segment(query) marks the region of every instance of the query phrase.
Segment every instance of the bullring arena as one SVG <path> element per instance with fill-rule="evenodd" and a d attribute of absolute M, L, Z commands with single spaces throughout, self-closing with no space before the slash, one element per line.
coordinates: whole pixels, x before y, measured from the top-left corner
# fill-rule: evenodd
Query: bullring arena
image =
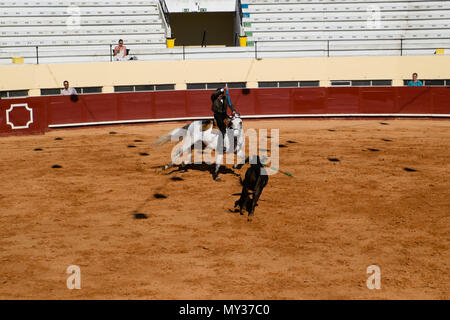
<path fill-rule="evenodd" d="M 214 182 L 202 164 L 184 171 L 173 168 L 165 172 L 159 167 L 168 161 L 172 144 L 155 150 L 149 145 L 155 138 L 181 123 L 107 127 L 52 131 L 43 136 L 2 138 L 1 159 L 2 172 L 1 259 L 2 270 L 0 296 L 5 299 L 85 299 L 439 299 L 448 299 L 448 212 L 450 125 L 448 121 L 430 120 L 260 120 L 243 122 L 246 128 L 280 128 L 280 164 L 280 168 L 295 176 L 291 177 L 280 173 L 271 176 L 251 222 L 239 214 L 230 212 L 240 190 L 238 179 L 247 166 L 239 170 L 226 166 L 220 182 Z M 83 289 L 70 291 L 66 287 L 66 268 L 73 263 L 81 267 Z M 382 290 L 368 291 L 366 268 L 373 264 L 380 266 L 382 273 Z M 136 220 L 133 216 L 136 210 L 149 218 Z M 328 158 L 338 158 L 340 162 L 330 162 Z M 154 198 L 155 193 L 168 198 Z M 51 168 L 56 164 L 63 168 Z"/>
<path fill-rule="evenodd" d="M 362 299 L 449 299 L 450 149 L 450 80 L 448 48 L 450 9 L 446 1 L 414 1 L 414 9 L 404 1 L 379 1 L 382 29 L 367 30 L 364 1 L 276 1 L 196 1 L 205 7 L 183 8 L 184 1 L 111 1 L 107 8 L 97 1 L 79 3 L 80 28 L 66 28 L 65 1 L 47 1 L 31 6 L 21 0 L 13 3 L 0 2 L 5 21 L 0 27 L 0 95 L 0 299 L 54 299 L 251 300 Z M 221 165 L 219 182 L 212 179 L 213 165 L 202 162 L 167 168 L 176 141 L 158 147 L 153 143 L 160 137 L 195 120 L 212 119 L 210 93 L 227 84 L 231 101 L 242 117 L 244 131 L 267 132 L 269 136 L 258 140 L 256 153 L 272 155 L 278 149 L 279 162 L 261 196 L 252 219 L 233 210 L 248 164 L 239 169 L 228 163 Z M 137 60 L 113 61 L 111 47 L 121 37 Z M 212 27 L 194 45 L 186 34 L 198 32 L 188 13 Z M 64 79 L 78 91 L 76 96 L 60 95 Z M 228 26 L 230 37 L 213 28 L 216 20 Z M 415 88 L 407 85 L 414 71 L 423 82 Z M 330 27 L 323 34 L 317 30 L 318 16 Z M 202 43 L 211 38 L 223 40 L 222 45 Z M 247 138 L 245 156 L 253 153 Z M 279 20 L 291 27 L 290 31 L 279 25 Z M 203 150 L 192 150 L 193 154 L 204 155 Z M 177 30 L 183 22 L 191 27 Z M 323 19 L 327 13 L 337 19 Z M 102 17 L 108 8 L 110 17 Z"/>

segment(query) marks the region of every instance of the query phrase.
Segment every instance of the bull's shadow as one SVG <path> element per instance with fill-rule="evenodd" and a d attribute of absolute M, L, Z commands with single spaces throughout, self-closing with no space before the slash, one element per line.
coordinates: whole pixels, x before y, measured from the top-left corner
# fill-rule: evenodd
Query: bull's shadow
<path fill-rule="evenodd" d="M 169 175 L 173 173 L 180 172 L 187 172 L 190 170 L 194 170 L 198 171 L 209 172 L 213 178 L 213 176 L 215 171 L 215 164 L 213 163 L 207 164 L 209 163 L 203 162 L 202 163 L 196 164 L 195 163 L 191 164 L 178 165 L 174 165 L 175 169 L 173 170 L 168 173 Z M 220 166 L 219 173 L 222 174 L 229 174 L 240 177 L 239 176 L 241 175 L 231 169 L 224 166 Z"/>

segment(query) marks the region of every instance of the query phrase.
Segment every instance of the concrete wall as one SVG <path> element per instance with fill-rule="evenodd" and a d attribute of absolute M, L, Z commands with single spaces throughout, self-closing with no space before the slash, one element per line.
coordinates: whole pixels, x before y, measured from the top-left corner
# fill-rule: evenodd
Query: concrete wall
<path fill-rule="evenodd" d="M 66 64 L 32 65 L 22 65 L 0 66 L 0 73 L 3 77 L 0 81 L 0 91 L 31 89 L 30 95 L 39 95 L 40 88 L 61 88 L 64 80 L 68 80 L 73 87 L 103 86 L 103 92 L 112 92 L 112 87 L 118 85 L 169 84 L 176 84 L 175 89 L 184 90 L 187 83 L 230 82 L 246 82 L 249 88 L 256 88 L 259 81 L 319 80 L 322 86 L 329 86 L 331 80 L 339 80 L 392 79 L 394 86 L 403 86 L 402 80 L 411 78 L 412 72 L 417 72 L 420 79 L 450 79 L 450 56 L 429 56 L 409 57 L 366 57 L 266 59 L 261 60 L 247 59 L 219 60 L 163 61 L 142 61 Z"/>

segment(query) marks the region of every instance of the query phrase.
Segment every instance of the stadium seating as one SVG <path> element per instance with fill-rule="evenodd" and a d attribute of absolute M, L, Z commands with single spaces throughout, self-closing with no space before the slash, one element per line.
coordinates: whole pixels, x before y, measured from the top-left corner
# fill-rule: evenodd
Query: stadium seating
<path fill-rule="evenodd" d="M 12 64 L 12 58 L 22 57 L 25 63 L 36 63 L 38 54 L 40 63 L 98 62 L 111 60 L 111 48 L 117 44 L 118 39 L 123 39 L 132 56 L 137 56 L 139 60 L 163 60 L 233 58 L 299 57 L 385 55 L 433 55 L 439 47 L 445 55 L 450 53 L 450 1 L 400 0 L 393 1 L 383 0 L 374 1 L 352 0 L 241 0 L 243 25 L 249 47 L 210 47 L 198 48 L 192 47 L 168 49 L 166 45 L 167 29 L 157 0 L 109 0 L 105 1 L 35 0 L 0 0 L 0 64 Z"/>
<path fill-rule="evenodd" d="M 342 56 L 375 55 L 432 55 L 437 48 L 450 48 L 450 1 L 431 1 L 415 0 L 377 1 L 336 0 L 242 0 L 243 22 L 248 44 L 253 47 L 256 43 L 259 57 L 282 57 L 299 56 Z"/>
<path fill-rule="evenodd" d="M 156 56 L 166 47 L 165 35 L 166 31 L 161 18 L 157 0 L 144 1 L 134 0 L 82 1 L 78 2 L 68 1 L 38 1 L 19 0 L 15 1 L 0 1 L 0 64 L 10 64 L 13 57 L 23 57 L 25 63 L 37 63 L 36 45 L 38 46 L 39 62 L 44 63 L 100 61 L 111 61 L 111 47 L 115 46 L 119 39 L 123 39 L 125 45 L 130 50 L 130 55 L 135 55 L 144 60 L 149 57 Z M 76 3 L 76 7 L 71 4 Z"/>

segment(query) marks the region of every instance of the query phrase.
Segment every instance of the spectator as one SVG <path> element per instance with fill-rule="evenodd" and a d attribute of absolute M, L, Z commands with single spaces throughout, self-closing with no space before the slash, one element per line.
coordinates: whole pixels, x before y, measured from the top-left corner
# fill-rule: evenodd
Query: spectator
<path fill-rule="evenodd" d="M 71 95 L 69 96 L 75 95 L 76 97 L 77 93 L 77 92 L 75 88 L 69 87 L 69 83 L 66 79 L 63 84 L 64 85 L 64 89 L 61 90 L 61 94 L 64 95 Z"/>
<path fill-rule="evenodd" d="M 423 86 L 423 83 L 419 80 L 418 79 L 418 75 L 417 73 L 413 73 L 412 77 L 414 78 L 408 83 L 408 86 Z"/>
<path fill-rule="evenodd" d="M 123 41 L 121 38 L 118 43 L 120 43 L 114 49 L 113 55 L 115 61 L 123 61 L 128 60 L 127 53 L 127 48 L 123 45 Z"/>

